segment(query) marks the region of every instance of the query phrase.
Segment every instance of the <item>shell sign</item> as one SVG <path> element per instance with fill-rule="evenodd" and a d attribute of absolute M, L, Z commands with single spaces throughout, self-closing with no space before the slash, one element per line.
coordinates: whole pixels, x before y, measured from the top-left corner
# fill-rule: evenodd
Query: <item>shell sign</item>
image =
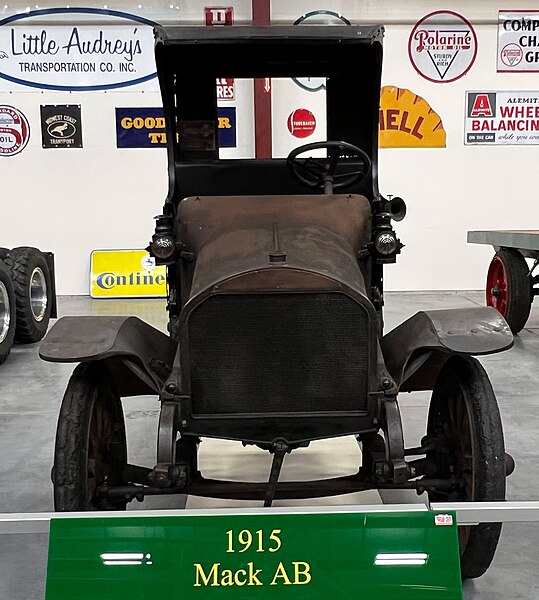
<path fill-rule="evenodd" d="M 423 147 L 428 148 L 441 148 L 446 147 L 446 133 L 441 118 L 430 106 L 426 100 L 409 90 L 391 86 L 384 86 L 381 91 L 379 118 L 379 148 Z"/>

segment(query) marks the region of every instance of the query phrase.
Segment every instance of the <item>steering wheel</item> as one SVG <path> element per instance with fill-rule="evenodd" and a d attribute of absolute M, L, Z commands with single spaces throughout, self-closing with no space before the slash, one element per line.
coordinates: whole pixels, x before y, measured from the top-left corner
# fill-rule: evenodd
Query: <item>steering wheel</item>
<path fill-rule="evenodd" d="M 367 153 L 355 145 L 342 141 L 325 141 L 306 144 L 293 150 L 287 157 L 287 165 L 293 177 L 299 182 L 307 187 L 317 189 L 323 189 L 325 194 L 332 194 L 334 190 L 353 185 L 365 177 L 371 169 L 371 161 Z M 318 149 L 326 149 L 328 153 L 328 158 L 316 158 L 310 157 L 298 158 L 299 154 Z M 357 170 L 351 171 L 344 168 L 343 158 L 360 159 L 362 164 Z"/>

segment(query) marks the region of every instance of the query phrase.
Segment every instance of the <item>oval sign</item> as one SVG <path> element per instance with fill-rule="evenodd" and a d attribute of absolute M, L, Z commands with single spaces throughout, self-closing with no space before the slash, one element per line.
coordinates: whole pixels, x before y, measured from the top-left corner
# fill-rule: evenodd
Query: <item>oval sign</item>
<path fill-rule="evenodd" d="M 416 71 L 424 78 L 435 83 L 449 83 L 458 79 L 467 73 L 474 63 L 477 52 L 477 38 L 471 23 L 458 13 L 446 10 L 432 12 L 421 19 L 415 26 L 410 35 L 408 45 L 409 58 Z"/>
<path fill-rule="evenodd" d="M 74 136 L 76 129 L 73 124 L 66 120 L 59 120 L 52 123 L 47 126 L 47 131 L 49 134 L 51 136 L 58 139 L 67 138 Z"/>
<path fill-rule="evenodd" d="M 107 9 L 75 8 L 58 8 L 31 11 L 0 20 L 0 90 L 14 90 L 10 83 L 42 89 L 73 91 L 101 90 L 118 88 L 141 84 L 156 77 L 153 28 L 157 23 L 136 15 Z M 55 20 L 55 15 L 69 15 L 69 19 Z M 43 20 L 50 16 L 50 23 Z M 100 24 L 94 24 L 98 17 Z"/>

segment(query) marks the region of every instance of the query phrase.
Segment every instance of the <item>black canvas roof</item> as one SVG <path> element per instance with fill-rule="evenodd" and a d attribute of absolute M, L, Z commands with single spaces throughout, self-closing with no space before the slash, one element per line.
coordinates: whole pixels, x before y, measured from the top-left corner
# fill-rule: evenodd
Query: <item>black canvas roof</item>
<path fill-rule="evenodd" d="M 205 125 L 216 130 L 208 137 L 217 139 L 217 113 L 216 78 L 233 78 L 326 77 L 327 139 L 348 142 L 361 148 L 370 155 L 373 165 L 372 171 L 357 190 L 371 197 L 377 193 L 378 118 L 381 80 L 383 27 L 378 25 L 348 26 L 293 25 L 261 27 L 237 26 L 179 26 L 156 28 L 156 62 L 167 123 L 171 195 L 180 196 L 192 189 L 187 183 L 199 166 L 211 160 L 217 170 L 216 162 L 226 162 L 223 167 L 231 181 L 228 193 L 240 193 L 234 182 L 257 167 L 247 163 L 234 165 L 231 161 L 220 161 L 217 146 L 194 150 L 177 141 L 176 132 L 182 127 Z M 274 163 L 258 161 L 258 166 L 268 174 L 269 193 L 281 193 L 289 188 L 269 185 L 281 177 L 281 167 Z M 258 187 L 245 191 L 258 194 Z M 239 175 L 231 173 L 237 166 Z M 291 186 L 290 193 L 297 193 Z"/>

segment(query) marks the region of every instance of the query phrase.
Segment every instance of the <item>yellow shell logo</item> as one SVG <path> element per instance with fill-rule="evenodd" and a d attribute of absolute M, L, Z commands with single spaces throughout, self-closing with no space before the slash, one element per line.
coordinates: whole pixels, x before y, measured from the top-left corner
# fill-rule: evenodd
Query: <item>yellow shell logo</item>
<path fill-rule="evenodd" d="M 426 100 L 409 90 L 391 86 L 384 86 L 381 91 L 379 118 L 379 148 L 388 148 L 418 147 L 437 148 L 446 147 L 446 134 L 441 118 L 430 106 Z"/>

